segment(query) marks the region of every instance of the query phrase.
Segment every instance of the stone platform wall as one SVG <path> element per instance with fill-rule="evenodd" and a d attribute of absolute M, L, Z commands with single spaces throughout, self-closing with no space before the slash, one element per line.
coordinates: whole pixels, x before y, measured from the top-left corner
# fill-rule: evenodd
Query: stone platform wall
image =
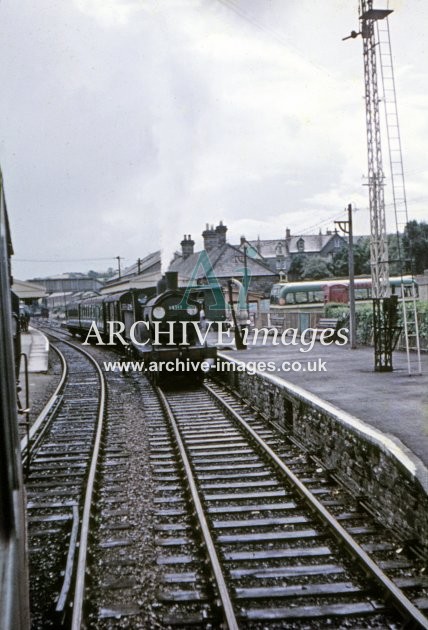
<path fill-rule="evenodd" d="M 372 508 L 382 523 L 397 530 L 408 540 L 416 540 L 428 549 L 428 471 L 419 459 L 396 438 L 384 434 L 372 427 L 301 388 L 269 374 L 250 374 L 243 370 L 242 362 L 239 371 L 235 369 L 240 362 L 220 354 L 223 365 L 222 371 L 217 373 L 217 377 L 236 391 L 267 418 L 272 419 L 286 432 L 290 433 L 323 462 L 352 492 Z M 235 370 L 227 369 L 234 362 Z"/>

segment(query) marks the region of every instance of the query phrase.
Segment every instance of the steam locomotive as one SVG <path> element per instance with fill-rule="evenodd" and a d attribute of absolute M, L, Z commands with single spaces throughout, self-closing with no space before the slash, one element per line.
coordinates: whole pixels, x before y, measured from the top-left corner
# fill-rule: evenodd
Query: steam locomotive
<path fill-rule="evenodd" d="M 202 381 L 206 372 L 210 370 L 210 361 L 216 357 L 216 348 L 208 346 L 204 341 L 203 331 L 200 326 L 201 322 L 201 303 L 192 297 L 186 289 L 179 289 L 177 285 L 177 272 L 167 272 L 158 289 L 158 295 L 150 299 L 143 308 L 142 317 L 138 324 L 139 338 L 131 340 L 135 354 L 143 359 L 149 378 L 156 383 L 166 379 L 170 375 L 188 377 L 197 382 Z"/>
<path fill-rule="evenodd" d="M 155 383 L 166 380 L 170 377 L 189 377 L 193 380 L 200 383 L 216 355 L 216 348 L 208 345 L 204 339 L 204 333 L 200 326 L 203 304 L 192 296 L 192 290 L 178 287 L 177 272 L 167 272 L 156 288 L 147 290 L 130 290 L 116 294 L 89 298 L 69 306 L 67 313 L 66 327 L 73 334 L 78 334 L 85 338 L 85 342 L 94 341 L 102 345 L 119 345 L 128 353 L 144 362 L 144 369 L 148 377 Z"/>
<path fill-rule="evenodd" d="M 10 258 L 13 253 L 3 186 L 2 174 L 0 170 L 0 463 L 0 529 L 1 533 L 0 556 L 0 627 L 22 629 L 29 628 L 28 575 L 26 548 L 25 505 L 25 495 L 21 465 L 21 456 L 18 435 L 17 400 L 16 388 L 19 371 L 20 340 L 19 321 L 19 300 L 11 291 L 11 277 Z"/>

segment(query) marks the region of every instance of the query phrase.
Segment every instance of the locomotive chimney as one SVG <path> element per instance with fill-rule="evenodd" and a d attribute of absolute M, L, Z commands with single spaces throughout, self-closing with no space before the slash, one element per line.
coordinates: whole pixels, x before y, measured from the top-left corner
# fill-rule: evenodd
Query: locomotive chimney
<path fill-rule="evenodd" d="M 166 285 L 166 289 L 169 290 L 176 290 L 178 287 L 178 272 L 172 271 L 171 272 L 167 272 L 165 273 Z"/>

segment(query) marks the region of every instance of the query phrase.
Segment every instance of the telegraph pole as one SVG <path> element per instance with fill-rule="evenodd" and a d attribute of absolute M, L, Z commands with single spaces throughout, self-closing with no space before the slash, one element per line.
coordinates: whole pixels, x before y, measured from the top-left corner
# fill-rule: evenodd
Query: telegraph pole
<path fill-rule="evenodd" d="M 355 298 L 354 266 L 353 240 L 352 204 L 348 204 L 348 221 L 334 221 L 344 233 L 349 235 L 348 260 L 349 284 L 349 295 L 350 317 L 350 341 L 351 349 L 356 349 L 356 321 Z"/>
<path fill-rule="evenodd" d="M 117 259 L 118 263 L 118 277 L 121 278 L 121 264 L 120 266 L 121 257 L 119 256 L 114 257 Z"/>

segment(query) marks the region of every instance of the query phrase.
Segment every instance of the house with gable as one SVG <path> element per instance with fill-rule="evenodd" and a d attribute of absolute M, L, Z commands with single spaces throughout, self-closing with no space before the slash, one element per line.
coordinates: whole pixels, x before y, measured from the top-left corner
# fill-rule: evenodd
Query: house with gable
<path fill-rule="evenodd" d="M 324 258 L 327 262 L 331 262 L 335 253 L 344 247 L 347 247 L 347 240 L 335 230 L 327 230 L 325 234 L 320 233 L 315 235 L 304 234 L 298 235 L 292 235 L 290 229 L 286 228 L 285 238 L 262 240 L 260 239 L 248 241 L 243 237 L 241 237 L 240 249 L 247 247 L 247 252 L 255 252 L 255 255 L 274 272 L 284 274 L 288 273 L 293 259 L 300 255 L 308 257 L 319 257 Z"/>
<path fill-rule="evenodd" d="M 227 227 L 221 221 L 216 227 L 207 225 L 202 234 L 205 248 L 199 252 L 194 251 L 194 242 L 190 235 L 185 235 L 181 243 L 181 253 L 177 253 L 170 265 L 169 270 L 178 272 L 180 286 L 190 282 L 194 284 L 204 284 L 218 281 L 227 295 L 228 280 L 235 279 L 243 283 L 246 273 L 249 283 L 249 292 L 257 295 L 261 298 L 268 298 L 273 283 L 278 282 L 279 276 L 255 250 L 248 250 L 244 252 L 239 246 L 229 244 L 226 239 Z"/>

